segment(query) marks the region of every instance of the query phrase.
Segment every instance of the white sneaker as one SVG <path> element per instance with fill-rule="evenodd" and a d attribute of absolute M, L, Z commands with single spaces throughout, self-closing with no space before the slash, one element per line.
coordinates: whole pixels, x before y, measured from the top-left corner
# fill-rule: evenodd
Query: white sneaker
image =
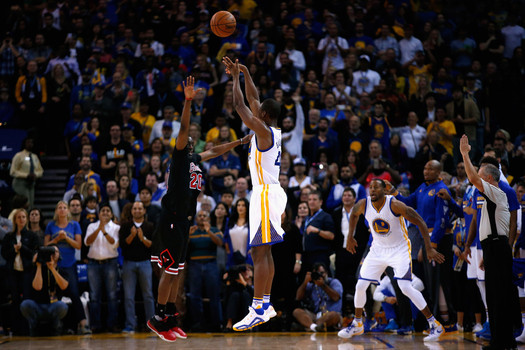
<path fill-rule="evenodd" d="M 464 327 L 460 325 L 457 323 L 456 324 L 456 325 L 458 332 L 463 333 L 464 331 Z"/>
<path fill-rule="evenodd" d="M 234 325 L 233 328 L 234 331 L 245 331 L 264 323 L 268 321 L 269 318 L 264 311 L 262 315 L 258 314 L 253 307 L 249 306 L 249 313 L 239 322 Z"/>
<path fill-rule="evenodd" d="M 437 341 L 439 340 L 441 336 L 445 334 L 445 331 L 443 327 L 440 323 L 436 321 L 437 322 L 430 327 L 429 335 L 422 340 L 427 341 Z"/>
<path fill-rule="evenodd" d="M 277 314 L 273 306 L 273 305 L 270 304 L 268 308 L 265 311 L 265 317 L 268 317 L 268 320 L 276 316 L 277 316 Z"/>
<path fill-rule="evenodd" d="M 476 323 L 472 330 L 472 333 L 476 333 L 482 331 L 483 327 L 480 323 Z"/>
<path fill-rule="evenodd" d="M 352 337 L 355 336 L 360 335 L 364 333 L 364 327 L 362 322 L 359 322 L 359 323 L 354 320 L 349 326 L 339 331 L 338 334 L 339 337 L 347 339 Z"/>

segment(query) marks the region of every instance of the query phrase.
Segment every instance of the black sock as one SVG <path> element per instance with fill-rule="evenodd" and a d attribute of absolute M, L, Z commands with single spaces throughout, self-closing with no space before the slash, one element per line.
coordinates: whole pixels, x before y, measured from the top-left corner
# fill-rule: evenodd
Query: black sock
<path fill-rule="evenodd" d="M 171 316 L 176 314 L 177 312 L 175 303 L 169 302 L 166 305 L 166 312 L 165 310 L 166 315 Z"/>
<path fill-rule="evenodd" d="M 161 319 L 165 317 L 166 311 L 166 306 L 167 305 L 158 303 L 156 309 L 156 316 L 159 316 Z"/>

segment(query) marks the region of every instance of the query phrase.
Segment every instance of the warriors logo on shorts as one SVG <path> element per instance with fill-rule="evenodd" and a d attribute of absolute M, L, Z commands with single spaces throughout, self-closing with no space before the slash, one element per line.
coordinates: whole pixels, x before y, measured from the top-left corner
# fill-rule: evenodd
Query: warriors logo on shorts
<path fill-rule="evenodd" d="M 379 218 L 373 221 L 373 227 L 375 232 L 379 234 L 384 235 L 388 234 L 390 231 L 390 227 L 389 223 Z"/>

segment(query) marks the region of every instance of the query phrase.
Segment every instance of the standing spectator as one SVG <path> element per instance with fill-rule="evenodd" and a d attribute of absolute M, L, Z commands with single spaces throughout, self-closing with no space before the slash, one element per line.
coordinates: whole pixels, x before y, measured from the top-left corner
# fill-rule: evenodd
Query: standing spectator
<path fill-rule="evenodd" d="M 113 213 L 110 204 L 103 204 L 100 209 L 99 216 L 99 221 L 91 224 L 87 227 L 86 236 L 84 242 L 89 248 L 88 256 L 89 260 L 88 267 L 88 278 L 90 289 L 90 318 L 91 328 L 94 333 L 101 332 L 102 328 L 101 317 L 102 285 L 105 286 L 107 298 L 108 306 L 106 325 L 107 329 L 112 332 L 117 332 L 118 308 L 117 290 L 118 268 L 118 264 L 117 260 L 118 254 L 117 249 L 119 242 L 119 232 L 120 226 L 113 222 Z"/>
<path fill-rule="evenodd" d="M 175 119 L 175 110 L 173 106 L 167 106 L 163 108 L 163 119 L 157 120 L 152 127 L 151 133 L 149 137 L 149 143 L 150 145 L 155 138 L 161 138 L 163 133 L 162 132 L 165 123 L 167 122 L 171 123 L 172 127 L 172 132 L 170 136 L 176 139 L 178 136 L 180 128 L 180 122 Z"/>
<path fill-rule="evenodd" d="M 302 157 L 303 134 L 304 126 L 305 119 L 303 109 L 301 105 L 301 96 L 293 94 L 292 99 L 295 105 L 296 118 L 295 119 L 291 116 L 287 116 L 283 119 L 282 124 L 282 144 L 290 154 L 291 156 L 296 157 Z"/>
<path fill-rule="evenodd" d="M 195 226 L 190 227 L 188 251 L 188 276 L 190 299 L 190 308 L 192 319 L 193 329 L 203 329 L 205 325 L 203 314 L 203 305 L 202 300 L 205 295 L 210 299 L 210 320 L 209 325 L 211 330 L 216 330 L 220 329 L 221 316 L 220 287 L 220 281 L 219 270 L 217 262 L 217 247 L 223 245 L 222 234 L 217 228 L 210 225 L 209 212 L 202 210 L 197 213 Z"/>
<path fill-rule="evenodd" d="M 387 49 L 393 49 L 395 53 L 395 57 L 399 57 L 399 45 L 394 36 L 391 33 L 389 24 L 384 24 L 381 26 L 380 37 L 374 40 L 374 44 L 378 51 L 377 56 L 384 61 L 384 57 L 386 54 Z"/>
<path fill-rule="evenodd" d="M 504 47 L 503 56 L 508 59 L 512 58 L 515 48 L 522 46 L 525 39 L 525 29 L 521 26 L 517 24 L 518 22 L 517 13 L 510 13 L 508 17 L 508 21 L 507 25 L 502 28 L 501 31 L 504 41 Z"/>
<path fill-rule="evenodd" d="M 400 136 L 401 140 L 401 144 L 407 151 L 407 155 L 409 159 L 414 159 L 416 155 L 420 149 L 423 145 L 426 137 L 426 130 L 422 126 L 418 125 L 418 118 L 417 114 L 413 111 L 408 113 L 407 120 L 407 125 L 399 128 L 392 129 L 393 132 L 398 132 Z"/>
<path fill-rule="evenodd" d="M 29 335 L 35 337 L 40 321 L 46 320 L 50 321 L 53 331 L 52 335 L 61 335 L 61 331 L 60 320 L 66 316 L 69 306 L 58 298 L 62 295 L 61 291 L 65 291 L 68 287 L 69 283 L 67 279 L 61 275 L 57 269 L 60 256 L 59 247 L 53 246 L 48 247 L 54 250 L 54 254 L 50 255 L 48 261 L 43 260 L 42 256 L 43 252 L 39 251 L 36 257 L 36 271 L 31 286 L 31 294 L 27 296 L 20 306 L 20 310 L 29 323 Z"/>
<path fill-rule="evenodd" d="M 455 67 L 459 70 L 463 71 L 470 68 L 472 63 L 473 54 L 477 46 L 476 42 L 472 39 L 467 36 L 467 30 L 464 28 L 459 28 L 458 31 L 457 38 L 450 43 L 451 54 L 454 56 Z"/>
<path fill-rule="evenodd" d="M 155 123 L 155 117 L 149 113 L 149 102 L 145 99 L 141 99 L 140 103 L 139 112 L 131 114 L 131 118 L 140 124 L 142 132 L 141 138 L 145 144 L 149 144 L 150 140 L 150 136 L 152 131 L 152 129 Z"/>
<path fill-rule="evenodd" d="M 161 209 L 159 205 L 152 203 L 152 193 L 151 189 L 147 187 L 142 187 L 139 192 L 139 199 L 143 204 L 146 211 L 146 216 L 148 221 L 154 224 L 155 228 L 159 222 Z"/>
<path fill-rule="evenodd" d="M 252 261 L 248 254 L 249 248 L 248 238 L 249 236 L 249 202 L 245 199 L 239 199 L 232 208 L 228 223 L 225 229 L 224 236 L 225 248 L 228 255 L 227 262 L 227 267 L 229 268 L 233 266 L 247 263 L 247 261 Z"/>
<path fill-rule="evenodd" d="M 48 246 L 52 245 L 57 247 L 61 258 L 58 262 L 58 266 L 61 274 L 69 283 L 68 288 L 65 295 L 71 298 L 75 319 L 78 324 L 79 334 L 90 334 L 91 332 L 87 324 L 86 316 L 84 310 L 80 297 L 80 292 L 78 286 L 76 251 L 82 248 L 82 232 L 79 222 L 71 220 L 71 214 L 69 210 L 68 205 L 65 201 L 59 201 L 56 206 L 54 216 L 52 221 L 48 223 L 45 231 L 44 244 Z"/>
<path fill-rule="evenodd" d="M 303 235 L 303 245 L 304 249 L 303 258 L 303 267 L 304 271 L 311 271 L 315 263 L 322 263 L 326 266 L 330 265 L 329 257 L 332 252 L 332 242 L 334 238 L 334 224 L 331 216 L 321 208 L 323 202 L 320 192 L 314 191 L 309 194 L 308 199 L 309 215 L 305 220 Z"/>
<path fill-rule="evenodd" d="M 360 66 L 360 70 L 353 73 L 353 87 L 355 90 L 357 95 L 360 96 L 365 92 L 369 94 L 372 94 L 380 83 L 381 77 L 376 71 L 369 69 L 370 65 L 370 57 L 367 55 L 360 55 L 359 58 Z"/>
<path fill-rule="evenodd" d="M 477 173 L 468 156 L 471 149 L 468 138 L 465 134 L 460 141 L 460 148 L 467 175 L 471 183 L 475 186 L 485 199 L 482 208 L 479 229 L 480 239 L 483 252 L 483 263 L 485 271 L 487 305 L 488 309 L 491 335 L 490 349 L 505 348 L 516 348 L 516 342 L 513 335 L 513 318 L 510 311 L 516 310 L 518 304 L 516 288 L 512 283 L 512 254 L 509 242 L 509 225 L 510 219 L 509 204 L 506 194 L 499 186 L 500 170 L 492 165 L 483 165 Z M 470 230 L 463 257 L 469 263 L 470 247 L 474 239 L 474 230 Z"/>
<path fill-rule="evenodd" d="M 36 234 L 39 242 L 39 246 L 44 246 L 44 241 L 45 234 L 44 232 L 45 228 L 44 223 L 44 218 L 40 209 L 34 208 L 29 211 L 29 215 L 28 230 Z M 9 225 L 12 225 L 11 222 L 9 220 Z M 0 218 L 0 226 L 1 224 L 1 216 Z M 11 226 L 10 231 L 13 227 Z"/>
<path fill-rule="evenodd" d="M 326 203 L 326 208 L 331 211 L 342 204 L 342 198 L 348 187 L 350 187 L 355 191 L 354 196 L 355 202 L 366 197 L 366 191 L 364 187 L 360 184 L 357 181 L 354 177 L 355 171 L 350 165 L 346 165 L 340 167 L 340 178 L 338 183 L 333 185 L 330 190 Z"/>
<path fill-rule="evenodd" d="M 424 51 L 422 43 L 419 39 L 413 36 L 413 24 L 405 24 L 404 29 L 404 38 L 399 41 L 399 47 L 401 54 L 401 64 L 403 65 L 413 59 L 417 51 Z"/>
<path fill-rule="evenodd" d="M 437 118 L 427 126 L 427 135 L 434 131 L 438 134 L 439 138 L 439 142 L 447 151 L 451 156 L 453 153 L 453 140 L 457 132 L 454 124 L 451 120 L 447 119 L 447 115 L 445 109 L 440 106 L 436 108 L 435 118 Z"/>
<path fill-rule="evenodd" d="M 317 263 L 313 265 L 312 270 L 307 272 L 304 280 L 297 290 L 296 299 L 300 301 L 306 298 L 312 299 L 312 307 L 307 309 L 297 308 L 293 311 L 294 318 L 306 329 L 314 332 L 321 331 L 326 331 L 328 327 L 337 326 L 341 319 L 342 307 L 342 298 L 343 288 L 340 281 L 334 278 L 328 277 L 328 271 L 326 265 L 322 263 Z"/>
<path fill-rule="evenodd" d="M 338 36 L 338 29 L 336 23 L 331 23 L 327 25 L 327 31 L 328 35 L 324 38 L 320 40 L 317 47 L 317 51 L 319 55 L 324 55 L 322 67 L 322 73 L 326 74 L 328 68 L 332 67 L 336 70 L 344 69 L 344 64 L 343 57 L 347 52 L 349 48 L 347 40 L 343 38 Z"/>
<path fill-rule="evenodd" d="M 32 261 L 34 253 L 38 247 L 38 237 L 32 232 L 27 229 L 27 213 L 25 209 L 15 209 L 13 217 L 13 231 L 4 236 L 1 253 L 7 263 L 7 277 L 12 299 L 10 314 L 13 323 L 12 327 L 15 334 L 19 334 L 25 330 L 25 327 L 20 324 L 19 310 L 18 309 L 23 296 L 25 298 L 29 296 L 30 292 L 33 267 Z"/>
<path fill-rule="evenodd" d="M 130 200 L 119 198 L 119 186 L 116 180 L 109 180 L 106 184 L 107 203 L 112 209 L 112 216 L 118 221 L 120 218 L 123 208 Z"/>
<path fill-rule="evenodd" d="M 210 165 L 209 176 L 211 177 L 212 187 L 214 194 L 214 198 L 217 200 L 218 195 L 224 190 L 224 183 L 223 179 L 225 175 L 230 173 L 234 175 L 235 178 L 237 178 L 241 169 L 240 160 L 238 156 L 234 155 L 230 150 L 218 157 L 214 158 L 210 161 Z"/>
<path fill-rule="evenodd" d="M 20 48 L 18 48 L 14 45 L 13 40 L 11 33 L 7 33 L 2 42 L 2 44 L 0 47 L 0 77 L 4 77 L 4 78 L 13 76 L 15 73 L 15 58 L 20 55 Z"/>
<path fill-rule="evenodd" d="M 26 137 L 22 143 L 22 151 L 19 152 L 13 157 L 9 175 L 13 177 L 13 181 L 12 185 L 14 190 L 17 194 L 26 196 L 28 198 L 30 206 L 33 206 L 34 202 L 35 181 L 43 176 L 43 169 L 37 155 L 32 152 L 34 144 L 34 139 L 31 137 Z"/>
<path fill-rule="evenodd" d="M 137 325 L 135 310 L 135 294 L 137 279 L 140 286 L 145 312 L 145 320 L 150 318 L 155 314 L 152 286 L 152 267 L 150 262 L 152 239 L 155 227 L 153 223 L 149 222 L 145 219 L 146 210 L 142 202 L 137 201 L 133 203 L 131 210 L 132 217 L 132 221 L 123 223 L 119 232 L 119 240 L 122 253 L 124 259 L 122 271 L 122 276 L 124 292 L 124 304 L 126 319 L 123 333 L 128 333 L 133 334 Z"/>

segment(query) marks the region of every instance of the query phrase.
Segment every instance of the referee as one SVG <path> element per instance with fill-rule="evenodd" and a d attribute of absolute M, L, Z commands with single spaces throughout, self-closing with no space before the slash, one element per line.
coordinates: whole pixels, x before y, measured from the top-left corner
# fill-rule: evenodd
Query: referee
<path fill-rule="evenodd" d="M 516 304 L 516 289 L 512 282 L 512 254 L 508 239 L 510 218 L 509 206 L 506 194 L 499 188 L 498 183 L 500 175 L 499 169 L 492 164 L 482 165 L 478 173 L 477 173 L 469 158 L 470 147 L 466 134 L 460 140 L 460 149 L 464 162 L 467 175 L 470 181 L 485 199 L 481 211 L 479 230 L 479 238 L 481 242 L 483 253 L 483 263 L 485 271 L 486 295 L 491 335 L 490 345 L 482 348 L 486 350 L 493 349 L 513 349 L 517 346 L 513 334 L 513 324 L 512 319 L 509 315 L 512 309 Z M 470 255 L 470 246 L 474 239 L 474 235 L 469 234 L 465 248 L 464 257 L 467 262 Z"/>

